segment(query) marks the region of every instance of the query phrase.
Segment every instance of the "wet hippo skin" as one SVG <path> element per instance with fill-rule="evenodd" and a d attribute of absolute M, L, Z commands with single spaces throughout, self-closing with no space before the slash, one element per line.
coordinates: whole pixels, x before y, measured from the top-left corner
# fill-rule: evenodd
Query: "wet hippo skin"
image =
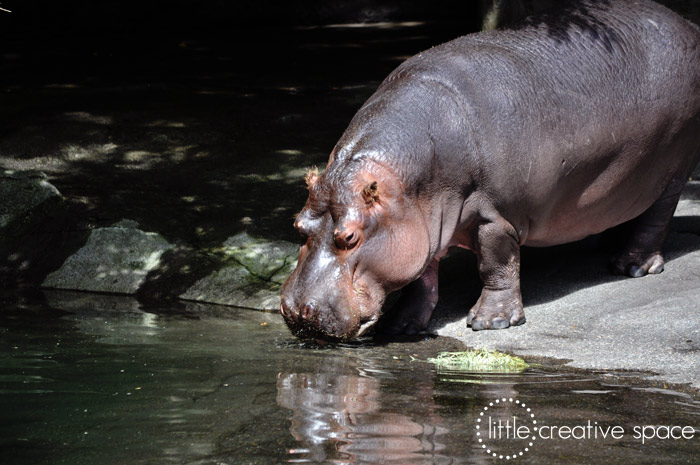
<path fill-rule="evenodd" d="M 360 336 L 378 320 L 387 293 L 404 288 L 392 320 L 384 323 L 391 333 L 413 333 L 424 328 L 437 301 L 437 261 L 454 245 L 474 251 L 484 289 L 467 316 L 473 330 L 504 328 L 525 323 L 520 288 L 520 245 L 549 246 L 574 241 L 632 221 L 627 243 L 612 260 L 613 272 L 635 277 L 662 272 L 664 264 L 660 250 L 681 191 L 700 155 L 700 29 L 652 1 L 601 0 L 566 3 L 554 10 L 547 10 L 510 29 L 467 35 L 411 57 L 390 74 L 357 113 L 331 153 L 325 172 L 308 174 L 309 199 L 294 223 L 304 238 L 297 268 L 283 286 L 281 312 L 291 330 L 301 337 L 344 340 Z"/>

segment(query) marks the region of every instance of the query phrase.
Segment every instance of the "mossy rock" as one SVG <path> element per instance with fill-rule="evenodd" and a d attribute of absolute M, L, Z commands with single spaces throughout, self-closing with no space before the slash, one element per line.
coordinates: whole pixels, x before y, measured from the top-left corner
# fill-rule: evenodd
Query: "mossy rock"
<path fill-rule="evenodd" d="M 296 266 L 299 246 L 290 242 L 280 241 L 271 241 L 252 237 L 244 231 L 227 239 L 222 246 L 223 253 L 242 265 L 252 274 L 263 280 L 282 284 Z"/>
<path fill-rule="evenodd" d="M 181 299 L 263 310 L 274 310 L 279 308 L 280 297 L 279 299 L 280 285 L 275 283 L 263 280 L 252 274 L 244 267 L 236 263 L 231 263 L 198 281 L 180 296 Z"/>
<path fill-rule="evenodd" d="M 227 239 L 218 251 L 224 256 L 224 263 L 219 269 L 198 281 L 178 297 L 182 299 L 236 306 L 261 310 L 275 310 L 279 309 L 281 286 L 296 266 L 299 246 L 283 241 L 271 241 L 254 237 L 243 232 Z"/>

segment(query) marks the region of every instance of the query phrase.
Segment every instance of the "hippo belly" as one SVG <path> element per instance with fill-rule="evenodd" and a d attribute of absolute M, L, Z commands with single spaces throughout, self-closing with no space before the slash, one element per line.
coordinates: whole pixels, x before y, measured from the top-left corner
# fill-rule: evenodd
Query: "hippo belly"
<path fill-rule="evenodd" d="M 528 232 L 521 244 L 538 247 L 558 245 L 579 240 L 637 218 L 655 203 L 673 180 L 674 174 L 685 172 L 679 164 L 680 158 L 665 162 L 661 170 L 656 164 L 665 150 L 658 149 L 647 153 L 637 151 L 633 153 L 612 151 L 609 164 L 604 168 L 577 171 L 577 166 L 568 167 L 562 159 L 561 168 L 550 174 L 551 178 L 539 185 L 550 187 L 544 190 L 544 198 L 537 199 L 531 206 L 520 205 L 517 207 L 531 212 L 528 218 Z M 676 184 L 683 185 L 679 175 Z"/>

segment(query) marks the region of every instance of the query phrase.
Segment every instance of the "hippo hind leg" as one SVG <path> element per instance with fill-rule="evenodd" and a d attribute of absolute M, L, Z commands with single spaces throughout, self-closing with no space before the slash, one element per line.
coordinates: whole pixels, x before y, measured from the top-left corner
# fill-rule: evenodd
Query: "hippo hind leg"
<path fill-rule="evenodd" d="M 648 274 L 658 274 L 664 270 L 664 261 L 661 250 L 669 228 L 670 222 L 676 208 L 685 181 L 672 181 L 655 203 L 639 217 L 631 221 L 631 234 L 621 252 L 614 256 L 611 263 L 612 273 L 620 275 L 626 275 L 632 277 L 641 277 Z"/>

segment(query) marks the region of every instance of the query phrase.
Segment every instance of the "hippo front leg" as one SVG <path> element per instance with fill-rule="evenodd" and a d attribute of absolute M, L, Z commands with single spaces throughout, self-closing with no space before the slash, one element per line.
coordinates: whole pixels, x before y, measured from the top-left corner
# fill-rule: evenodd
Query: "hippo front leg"
<path fill-rule="evenodd" d="M 406 334 L 411 335 L 425 329 L 438 300 L 438 275 L 439 259 L 433 259 L 420 278 L 403 288 L 401 296 L 395 306 L 391 316 L 392 318 L 382 331 L 389 334 Z"/>
<path fill-rule="evenodd" d="M 467 323 L 473 330 L 500 329 L 523 324 L 525 320 L 520 289 L 520 249 L 515 230 L 511 224 L 502 219 L 480 225 L 474 236 L 475 240 L 474 249 L 478 259 L 479 274 L 483 283 L 482 293 L 476 304 L 471 309 L 467 318 Z"/>

